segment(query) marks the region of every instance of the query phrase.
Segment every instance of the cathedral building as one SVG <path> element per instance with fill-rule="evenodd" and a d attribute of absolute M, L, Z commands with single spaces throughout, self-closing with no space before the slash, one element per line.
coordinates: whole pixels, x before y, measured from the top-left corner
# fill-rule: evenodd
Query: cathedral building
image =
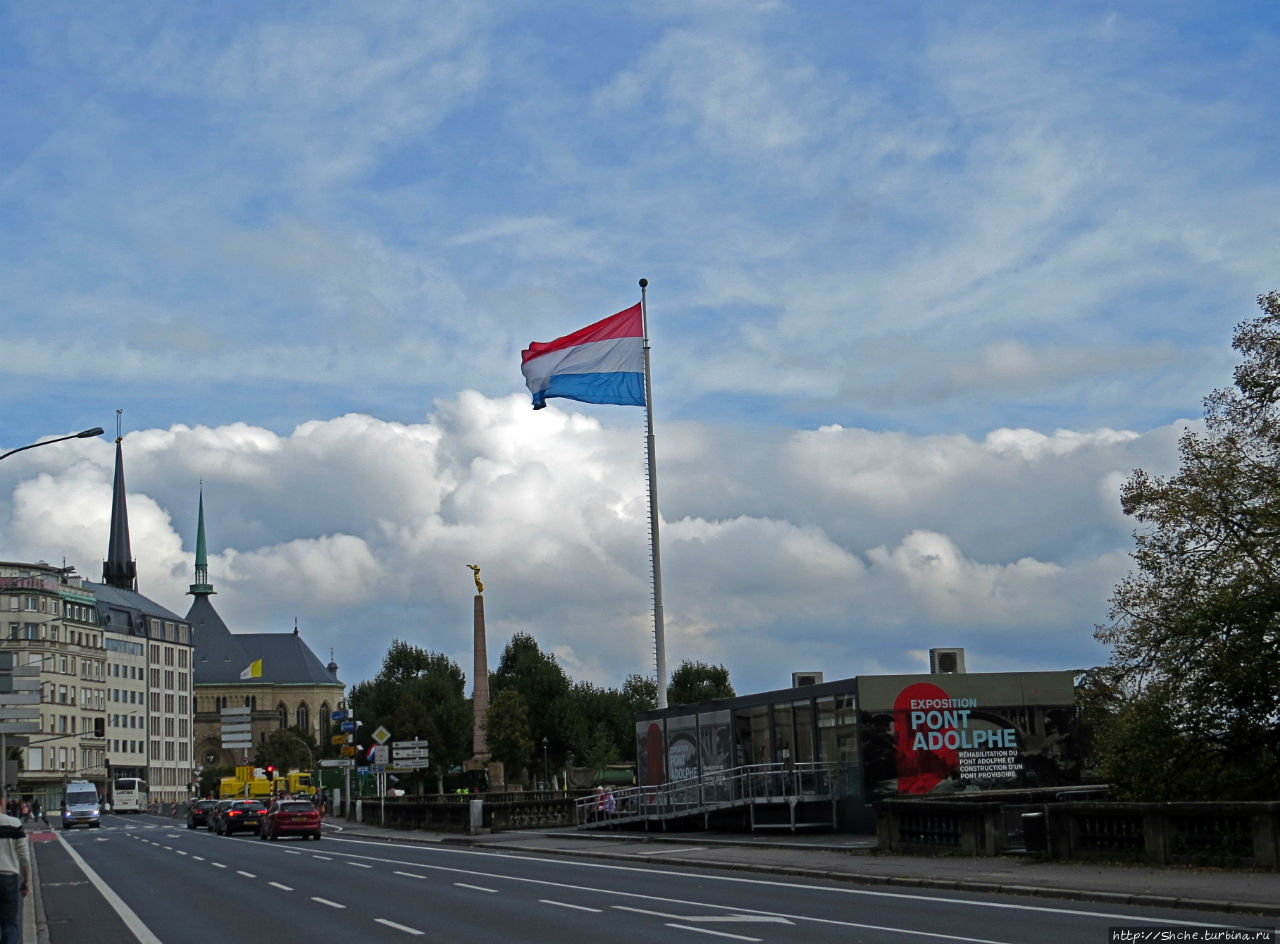
<path fill-rule="evenodd" d="M 218 614 L 211 599 L 215 593 L 208 576 L 203 499 L 200 495 L 194 581 L 189 590 L 194 599 L 185 619 L 194 631 L 196 643 L 194 674 L 195 707 L 194 730 L 196 759 L 201 766 L 230 766 L 253 761 L 253 751 L 272 730 L 287 728 L 310 735 L 317 748 L 317 756 L 330 739 L 330 714 L 339 707 L 344 695 L 344 684 L 337 678 L 338 666 L 331 660 L 326 667 L 314 654 L 295 626 L 292 632 L 233 633 Z M 221 733 L 223 708 L 249 708 L 253 749 L 223 749 Z"/>

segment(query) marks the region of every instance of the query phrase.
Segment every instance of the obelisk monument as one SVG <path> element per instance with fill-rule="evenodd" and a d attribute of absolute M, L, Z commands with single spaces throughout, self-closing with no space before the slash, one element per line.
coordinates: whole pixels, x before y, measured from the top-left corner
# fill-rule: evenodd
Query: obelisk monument
<path fill-rule="evenodd" d="M 473 633 L 473 754 L 473 761 L 478 765 L 486 764 L 490 759 L 485 729 L 489 704 L 489 686 L 483 594 L 484 586 L 480 579 L 480 566 L 469 563 L 468 567 L 472 570 L 476 588 L 474 600 Z"/>

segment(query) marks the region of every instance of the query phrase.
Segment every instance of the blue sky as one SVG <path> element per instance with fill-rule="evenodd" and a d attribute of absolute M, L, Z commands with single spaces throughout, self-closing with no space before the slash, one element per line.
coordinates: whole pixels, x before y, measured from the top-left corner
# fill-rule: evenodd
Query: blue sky
<path fill-rule="evenodd" d="M 579 678 L 613 685 L 646 666 L 647 568 L 641 410 L 567 405 L 532 415 L 520 382 L 519 352 L 633 304 L 648 278 L 670 656 L 727 664 L 740 691 L 784 686 L 792 670 L 911 671 L 930 645 L 967 645 L 970 668 L 1062 668 L 1106 658 L 1091 637 L 1132 544 L 1116 490 L 1132 468 L 1171 469 L 1177 432 L 1200 416 L 1202 396 L 1231 381 L 1231 330 L 1275 284 L 1278 18 L 1271 4 L 893 4 L 703 2 L 677 3 L 0 4 L 0 340 L 4 446 L 122 419 L 142 590 L 185 613 L 199 482 L 205 483 L 215 604 L 235 629 L 301 628 L 321 656 L 332 647 L 348 682 L 370 676 L 392 637 L 466 657 L 471 560 L 483 564 L 495 655 L 514 629 L 530 631 Z M 110 443 L 31 450 L 0 465 L 0 559 L 66 558 L 93 577 L 105 552 Z"/>

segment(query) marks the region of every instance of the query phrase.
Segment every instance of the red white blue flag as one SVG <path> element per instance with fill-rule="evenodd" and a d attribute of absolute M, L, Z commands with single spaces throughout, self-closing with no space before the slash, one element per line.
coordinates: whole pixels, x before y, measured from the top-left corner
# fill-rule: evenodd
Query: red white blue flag
<path fill-rule="evenodd" d="M 547 398 L 559 397 L 597 404 L 644 405 L 643 307 L 639 304 L 551 342 L 533 342 L 522 353 L 522 373 L 532 394 L 534 410 L 545 408 Z"/>

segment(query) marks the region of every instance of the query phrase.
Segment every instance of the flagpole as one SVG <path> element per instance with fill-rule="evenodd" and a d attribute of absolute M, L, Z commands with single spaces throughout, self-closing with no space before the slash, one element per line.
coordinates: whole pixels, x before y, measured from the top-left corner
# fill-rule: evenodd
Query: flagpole
<path fill-rule="evenodd" d="M 657 689 L 657 708 L 667 708 L 667 679 L 664 631 L 659 532 L 659 521 L 657 503 L 657 485 L 652 398 L 650 350 L 647 322 L 647 279 L 641 277 L 639 284 L 642 294 L 641 308 L 642 315 L 644 373 L 646 416 L 646 444 L 648 475 L 654 617 L 654 642 Z"/>

